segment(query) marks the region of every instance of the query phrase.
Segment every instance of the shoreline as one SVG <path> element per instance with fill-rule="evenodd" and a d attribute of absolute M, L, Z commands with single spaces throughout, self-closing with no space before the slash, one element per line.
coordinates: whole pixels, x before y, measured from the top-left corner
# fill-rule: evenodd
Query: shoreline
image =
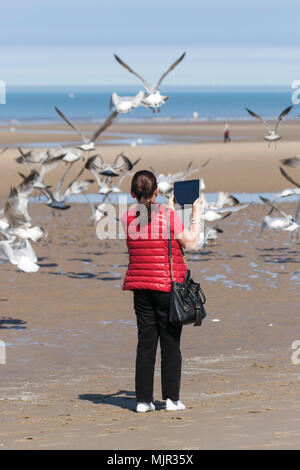
<path fill-rule="evenodd" d="M 159 145 L 165 142 L 169 145 L 184 144 L 204 144 L 209 143 L 223 144 L 223 130 L 225 121 L 215 122 L 168 121 L 156 122 L 121 122 L 116 120 L 96 142 L 97 146 L 105 145 L 106 146 L 118 144 L 129 148 L 132 141 L 142 138 L 142 147 L 149 145 Z M 33 123 L 12 124 L 8 126 L 0 125 L 0 146 L 8 145 L 9 147 L 26 145 L 38 148 L 38 143 L 43 147 L 59 144 L 75 145 L 80 143 L 80 138 L 67 124 L 58 122 L 50 124 Z M 267 144 L 262 138 L 267 132 L 261 124 L 253 120 L 231 121 L 230 126 L 232 140 L 231 144 L 241 143 L 264 142 L 267 147 Z M 295 142 L 300 140 L 300 121 L 292 120 L 281 123 L 280 134 L 283 138 L 277 142 L 277 146 L 286 141 Z M 96 130 L 101 120 L 96 123 L 78 123 L 78 127 L 89 136 Z"/>

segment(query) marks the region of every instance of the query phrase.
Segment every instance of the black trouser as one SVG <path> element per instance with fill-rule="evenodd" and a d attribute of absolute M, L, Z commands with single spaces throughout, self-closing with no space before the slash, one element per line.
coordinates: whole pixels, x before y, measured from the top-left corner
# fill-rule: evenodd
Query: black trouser
<path fill-rule="evenodd" d="M 160 338 L 161 357 L 161 374 L 162 396 L 163 400 L 170 399 L 176 401 L 179 399 L 180 382 L 181 374 L 181 364 L 180 339 L 182 328 L 172 325 L 168 322 L 169 298 L 169 293 L 160 291 L 150 290 L 134 290 L 134 307 L 137 319 L 138 335 L 138 340 L 136 362 L 136 374 L 135 378 L 136 390 L 136 398 L 138 402 L 143 402 L 150 403 L 153 399 L 153 392 L 154 372 L 156 353 L 158 342 L 158 338 Z"/>

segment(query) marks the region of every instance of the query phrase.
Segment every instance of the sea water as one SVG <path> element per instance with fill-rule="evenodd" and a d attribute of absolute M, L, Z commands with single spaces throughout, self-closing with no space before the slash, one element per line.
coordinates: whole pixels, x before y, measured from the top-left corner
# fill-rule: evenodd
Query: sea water
<path fill-rule="evenodd" d="M 163 86 L 162 93 L 170 97 L 168 101 L 161 109 L 160 113 L 153 114 L 151 110 L 141 107 L 135 109 L 129 114 L 123 115 L 119 118 L 121 122 L 150 121 L 167 121 L 177 120 L 192 121 L 196 112 L 199 121 L 223 121 L 251 119 L 244 107 L 248 107 L 267 119 L 276 118 L 284 108 L 291 104 L 292 90 L 289 86 L 283 87 L 213 87 L 173 87 Z M 131 86 L 119 86 L 73 86 L 7 87 L 6 104 L 0 107 L 0 123 L 14 125 L 21 123 L 49 123 L 62 122 L 53 107 L 58 106 L 70 119 L 76 121 L 97 122 L 106 118 L 110 112 L 109 108 L 110 96 L 114 91 L 123 96 L 133 96 L 139 91 L 139 87 Z M 299 113 L 299 106 L 295 106 L 287 118 L 296 118 Z"/>

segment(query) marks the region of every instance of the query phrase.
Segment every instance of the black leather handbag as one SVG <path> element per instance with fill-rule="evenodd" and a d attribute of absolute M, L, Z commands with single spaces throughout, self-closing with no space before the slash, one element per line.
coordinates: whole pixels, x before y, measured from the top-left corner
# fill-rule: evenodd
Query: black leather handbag
<path fill-rule="evenodd" d="M 169 309 L 169 322 L 174 325 L 180 326 L 194 323 L 194 326 L 201 326 L 203 320 L 206 316 L 206 312 L 204 306 L 206 302 L 206 298 L 199 283 L 195 283 L 190 276 L 190 270 L 187 271 L 184 281 L 181 283 L 173 280 L 172 250 L 171 235 L 169 212 L 170 211 L 166 210 L 168 232 L 169 254 L 170 265 L 172 282 L 171 287 Z"/>

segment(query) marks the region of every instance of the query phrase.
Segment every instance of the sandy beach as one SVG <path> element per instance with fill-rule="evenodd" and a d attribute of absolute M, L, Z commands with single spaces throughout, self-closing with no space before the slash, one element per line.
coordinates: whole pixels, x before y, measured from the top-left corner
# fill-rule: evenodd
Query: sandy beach
<path fill-rule="evenodd" d="M 109 138 L 105 133 L 97 143 L 96 153 L 102 156 L 105 162 L 112 162 L 118 153 L 122 151 L 133 160 L 140 158 L 139 168 L 152 166 L 158 173 L 181 172 L 192 159 L 194 168 L 209 160 L 209 164 L 198 174 L 205 179 L 206 192 L 224 191 L 239 192 L 267 192 L 278 191 L 288 184 L 283 179 L 278 169 L 281 159 L 296 155 L 300 152 L 300 125 L 299 121 L 283 122 L 281 130 L 282 140 L 270 146 L 262 138 L 265 134 L 263 127 L 257 123 L 250 121 L 237 121 L 230 124 L 233 142 L 224 145 L 222 138 L 223 123 L 212 122 L 208 123 L 135 123 L 130 125 L 116 122 L 109 130 Z M 6 129 L 0 133 L 0 145 L 12 145 L 1 158 L 1 168 L 5 175 L 0 186 L 0 197 L 5 197 L 8 193 L 10 186 L 18 184 L 20 179 L 17 173 L 23 169 L 14 159 L 21 154 L 14 146 L 20 145 L 23 150 L 44 148 L 43 142 L 51 142 L 53 146 L 57 142 L 70 142 L 74 145 L 80 143 L 73 133 L 63 134 L 66 126 L 57 124 L 50 126 L 41 125 L 23 126 L 12 132 Z M 158 144 L 132 147 L 125 144 L 106 145 L 106 139 L 119 141 L 121 136 L 129 137 L 133 134 L 138 135 L 150 134 L 156 137 Z M 47 181 L 54 185 L 62 172 L 60 168 L 47 176 Z M 79 126 L 84 131 L 92 132 L 98 126 L 83 124 Z M 121 189 L 125 191 L 129 190 L 129 179 L 125 179 Z M 81 164 L 76 164 L 69 176 L 75 175 Z M 203 141 L 197 140 L 197 136 L 206 136 Z M 97 192 L 97 186 L 93 185 L 91 191 Z M 164 144 L 163 138 L 172 143 Z M 91 173 L 87 172 L 83 176 L 90 177 Z M 23 148 L 20 142 L 24 142 Z"/>
<path fill-rule="evenodd" d="M 183 364 L 181 398 L 188 408 L 184 413 L 165 412 L 160 393 L 160 363 L 158 355 L 155 382 L 155 402 L 157 411 L 143 415 L 135 414 L 134 371 L 137 333 L 131 293 L 120 291 L 127 263 L 125 240 L 97 240 L 94 226 L 87 225 L 91 210 L 87 204 L 73 204 L 70 210 L 58 215 L 42 204 L 31 203 L 29 209 L 33 223 L 43 225 L 49 238 L 33 246 L 39 258 L 40 271 L 34 274 L 22 273 L 9 263 L 0 265 L 0 339 L 7 343 L 7 364 L 0 366 L 0 449 L 297 449 L 300 441 L 299 394 L 300 366 L 292 363 L 292 343 L 300 338 L 298 330 L 300 271 L 300 241 L 287 233 L 266 230 L 260 237 L 260 225 L 267 210 L 263 204 L 255 204 L 217 224 L 224 232 L 200 252 L 188 253 L 186 259 L 195 279 L 199 280 L 207 296 L 207 316 L 201 328 L 185 327 L 182 340 Z M 262 139 L 265 130 L 258 123 L 245 121 L 230 123 L 233 141 L 225 145 L 222 141 L 223 123 L 190 123 L 116 124 L 110 128 L 110 139 L 139 134 L 159 136 L 160 144 L 133 146 L 107 144 L 102 137 L 96 150 L 110 163 L 121 150 L 132 159 L 142 158 L 137 169 L 153 167 L 159 173 L 180 172 L 192 159 L 194 167 L 211 160 L 195 177 L 204 177 L 207 192 L 226 191 L 237 193 L 275 192 L 290 186 L 277 169 L 281 159 L 296 155 L 300 148 L 299 121 L 284 122 L 280 128 L 283 139 L 270 147 Z M 0 199 L 2 209 L 11 186 L 21 182 L 18 172 L 28 172 L 14 161 L 19 151 L 14 147 L 21 143 L 29 147 L 33 143 L 42 148 L 45 142 L 79 142 L 61 124 L 48 126 L 19 126 L 14 133 L 1 127 L 0 144 L 12 146 L 0 157 L 1 171 Z M 47 175 L 46 182 L 54 185 L 62 171 L 62 167 Z M 288 213 L 294 214 L 295 202 L 285 202 L 280 205 Z M 300 182 L 300 169 L 291 169 L 287 172 Z M 85 124 L 82 128 L 90 132 L 96 127 Z M 79 163 L 72 171 L 70 178 L 81 168 Z M 129 178 L 121 189 L 128 192 Z M 89 191 L 96 194 L 95 183 Z"/>

